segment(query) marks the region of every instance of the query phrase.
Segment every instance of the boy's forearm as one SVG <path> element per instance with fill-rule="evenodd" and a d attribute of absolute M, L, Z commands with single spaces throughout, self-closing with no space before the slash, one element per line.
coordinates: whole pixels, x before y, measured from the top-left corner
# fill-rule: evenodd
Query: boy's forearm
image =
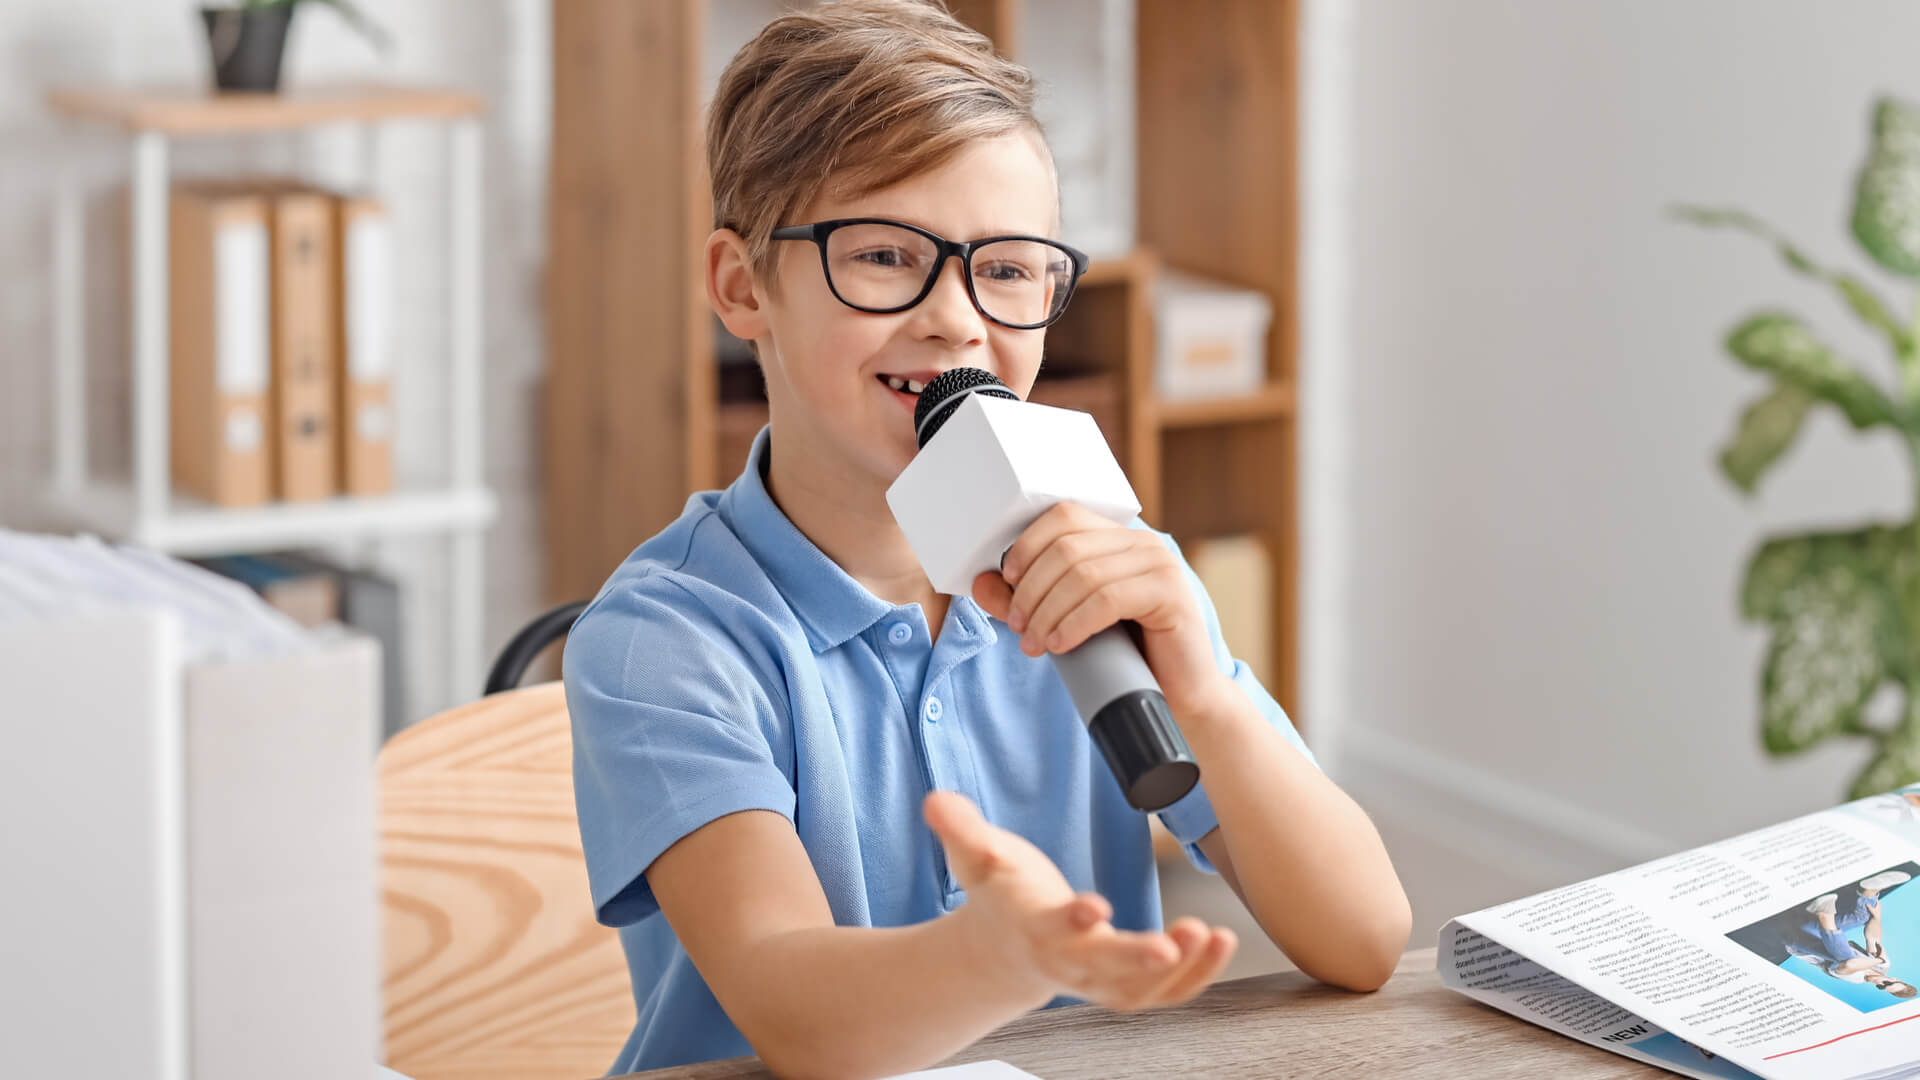
<path fill-rule="evenodd" d="M 764 1061 L 779 1075 L 793 1077 L 877 1077 L 922 1069 L 948 1057 L 1009 1020 L 1044 1004 L 1052 996 L 1013 976 L 971 945 L 970 916 L 964 908 L 926 923 L 896 928 L 822 927 L 779 934 L 748 951 L 752 972 L 739 982 L 747 988 L 748 1000 L 725 1003 Z"/>
<path fill-rule="evenodd" d="M 1180 717 L 1181 726 L 1195 755 L 1246 905 L 1269 937 L 1307 974 L 1352 989 L 1376 989 L 1391 973 L 1407 943 L 1411 918 L 1405 895 L 1375 828 L 1362 810 L 1273 727 L 1239 687 L 1227 681 L 1212 706 Z"/>

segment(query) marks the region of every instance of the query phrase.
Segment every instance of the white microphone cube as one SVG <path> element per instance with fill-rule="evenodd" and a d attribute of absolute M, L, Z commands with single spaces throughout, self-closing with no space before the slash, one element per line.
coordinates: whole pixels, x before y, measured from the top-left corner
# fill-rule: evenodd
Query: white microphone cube
<path fill-rule="evenodd" d="M 887 502 L 934 587 L 944 594 L 969 595 L 976 575 L 999 567 L 1001 557 L 1032 521 L 1059 502 L 1070 501 L 1123 525 L 1139 513 L 1140 503 L 1093 418 L 1086 413 L 975 393 L 967 397 L 888 488 Z"/>

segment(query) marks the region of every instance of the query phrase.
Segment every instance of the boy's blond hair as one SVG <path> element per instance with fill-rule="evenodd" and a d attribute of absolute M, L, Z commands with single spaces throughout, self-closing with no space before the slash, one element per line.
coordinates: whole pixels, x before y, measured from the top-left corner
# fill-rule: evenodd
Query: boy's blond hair
<path fill-rule="evenodd" d="M 1032 111 L 1033 80 L 1026 68 L 998 56 L 987 37 L 963 25 L 941 6 L 921 0 L 834 0 L 775 18 L 733 58 L 722 75 L 708 117 L 707 154 L 716 228 L 731 228 L 745 239 L 754 268 L 767 281 L 774 276 L 769 232 L 818 197 L 830 182 L 850 198 L 878 190 L 941 164 L 969 142 L 1022 130 L 1041 133 Z"/>

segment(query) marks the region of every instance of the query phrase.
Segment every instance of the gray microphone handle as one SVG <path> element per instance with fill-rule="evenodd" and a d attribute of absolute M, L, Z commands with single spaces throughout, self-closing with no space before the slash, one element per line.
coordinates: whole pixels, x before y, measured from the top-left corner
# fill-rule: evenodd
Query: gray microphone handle
<path fill-rule="evenodd" d="M 1158 693 L 1160 689 L 1150 669 L 1131 637 L 1121 625 L 1116 624 L 1098 632 L 1072 651 L 1053 655 L 1052 660 L 1081 717 L 1089 724 L 1107 705 L 1130 692 L 1148 690 Z"/>

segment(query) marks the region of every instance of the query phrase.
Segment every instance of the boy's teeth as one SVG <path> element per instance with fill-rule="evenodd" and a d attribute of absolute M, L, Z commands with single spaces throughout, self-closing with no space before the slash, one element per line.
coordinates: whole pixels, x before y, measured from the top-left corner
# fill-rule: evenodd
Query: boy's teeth
<path fill-rule="evenodd" d="M 906 391 L 913 394 L 918 394 L 924 389 L 924 384 L 911 380 L 906 380 L 905 385 Z"/>
<path fill-rule="evenodd" d="M 905 390 L 909 384 L 906 381 L 896 377 L 888 376 L 886 380 L 889 386 L 896 391 Z"/>

